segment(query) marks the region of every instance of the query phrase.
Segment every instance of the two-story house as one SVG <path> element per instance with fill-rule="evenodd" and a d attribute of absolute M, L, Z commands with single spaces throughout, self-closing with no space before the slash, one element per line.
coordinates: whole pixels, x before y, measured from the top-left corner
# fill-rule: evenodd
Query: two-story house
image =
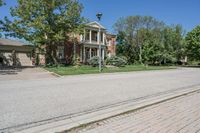
<path fill-rule="evenodd" d="M 109 57 L 116 54 L 116 36 L 109 33 L 107 33 L 106 28 L 97 22 L 89 22 L 91 23 L 87 23 L 84 29 L 84 33 L 80 35 L 75 35 L 77 39 L 76 45 L 75 47 L 72 41 L 68 41 L 63 45 L 58 46 L 57 49 L 57 56 L 60 60 L 69 64 L 72 62 L 73 56 L 75 53 L 76 51 L 76 57 L 79 59 L 80 63 L 87 64 L 88 60 L 95 56 L 99 56 L 99 52 L 100 53 L 101 50 L 101 55 L 103 61 L 106 57 Z M 99 50 L 99 45 L 101 45 L 101 48 L 100 52 Z M 44 61 L 44 55 L 42 60 Z"/>

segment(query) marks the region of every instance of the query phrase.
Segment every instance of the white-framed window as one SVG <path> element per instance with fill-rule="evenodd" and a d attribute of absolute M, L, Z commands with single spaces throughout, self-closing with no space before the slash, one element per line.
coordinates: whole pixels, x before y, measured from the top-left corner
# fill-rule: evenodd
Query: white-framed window
<path fill-rule="evenodd" d="M 57 55 L 59 59 L 64 59 L 64 46 L 58 46 L 57 49 Z"/>

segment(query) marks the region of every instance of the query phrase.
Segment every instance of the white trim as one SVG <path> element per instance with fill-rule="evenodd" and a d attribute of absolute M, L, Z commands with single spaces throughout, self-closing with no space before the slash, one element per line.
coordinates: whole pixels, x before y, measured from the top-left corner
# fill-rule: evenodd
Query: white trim
<path fill-rule="evenodd" d="M 91 27 L 94 27 L 93 25 L 95 24 L 99 27 L 95 27 L 96 28 L 107 29 L 99 23 L 95 21 L 93 22 L 92 22 L 85 24 Z"/>

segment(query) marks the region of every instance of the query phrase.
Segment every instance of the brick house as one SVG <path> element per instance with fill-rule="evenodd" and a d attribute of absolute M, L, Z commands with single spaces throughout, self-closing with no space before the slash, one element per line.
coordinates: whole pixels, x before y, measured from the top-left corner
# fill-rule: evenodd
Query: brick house
<path fill-rule="evenodd" d="M 107 33 L 106 28 L 97 22 L 91 22 L 87 24 L 86 25 L 84 29 L 84 34 L 80 35 L 76 35 L 77 42 L 75 48 L 72 41 L 65 42 L 65 44 L 57 46 L 57 57 L 60 61 L 64 61 L 68 64 L 70 64 L 72 60 L 72 58 L 75 52 L 76 52 L 76 55 L 80 63 L 84 63 L 84 64 L 88 62 L 88 60 L 95 56 L 99 56 L 99 45 L 101 45 L 101 52 L 102 60 L 103 60 L 107 57 L 109 57 L 116 54 L 116 45 L 115 47 L 116 41 L 116 36 L 109 33 Z M 99 32 L 99 27 L 100 29 L 100 33 Z M 100 39 L 99 37 L 99 33 L 100 35 Z"/>
<path fill-rule="evenodd" d="M 99 45 L 101 45 L 101 56 L 103 61 L 107 57 L 111 57 L 111 56 L 116 54 L 116 36 L 109 33 L 107 33 L 106 28 L 97 22 L 92 22 L 85 25 L 84 32 L 82 35 L 75 35 L 77 41 L 76 42 L 76 47 L 74 47 L 74 45 L 73 41 L 67 41 L 63 44 L 58 45 L 57 48 L 57 56 L 58 60 L 62 63 L 71 64 L 73 59 L 72 59 L 75 52 L 77 58 L 80 63 L 87 64 L 88 60 L 95 56 L 99 56 Z M 10 58 L 13 53 L 15 54 L 19 62 L 18 64 L 21 66 L 30 66 L 35 65 L 36 61 L 36 56 L 39 60 L 39 65 L 45 65 L 45 46 L 43 45 L 39 46 L 38 48 L 34 50 L 37 55 L 37 57 L 34 53 L 34 59 L 32 54 L 34 47 L 15 40 L 1 39 L 0 40 L 0 58 L 1 64 L 5 63 L 5 60 L 9 61 L 6 65 L 12 66 L 13 63 Z M 99 32 L 99 27 L 100 28 L 100 34 Z M 5 58 L 4 60 L 3 62 L 3 58 Z"/>

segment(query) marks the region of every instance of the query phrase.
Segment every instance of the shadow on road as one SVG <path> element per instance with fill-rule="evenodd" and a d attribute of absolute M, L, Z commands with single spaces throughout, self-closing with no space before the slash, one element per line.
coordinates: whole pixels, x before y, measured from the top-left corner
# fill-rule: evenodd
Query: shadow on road
<path fill-rule="evenodd" d="M 35 68 L 33 67 L 27 67 L 23 66 L 25 67 L 0 67 L 0 75 L 17 75 L 20 71 L 21 73 L 23 69 L 30 68 Z"/>

